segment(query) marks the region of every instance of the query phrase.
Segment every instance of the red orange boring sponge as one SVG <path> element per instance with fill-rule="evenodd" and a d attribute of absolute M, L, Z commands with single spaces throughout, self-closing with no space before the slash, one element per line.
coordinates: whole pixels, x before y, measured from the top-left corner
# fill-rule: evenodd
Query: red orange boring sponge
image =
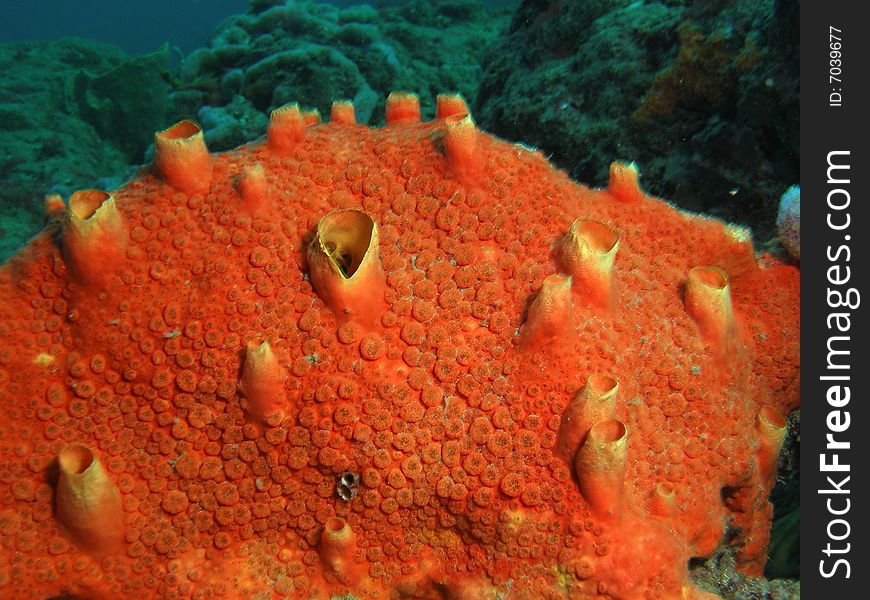
<path fill-rule="evenodd" d="M 678 599 L 710 597 L 688 581 L 687 562 L 714 552 L 729 527 L 741 569 L 761 573 L 770 523 L 769 497 L 787 413 L 799 404 L 799 272 L 793 267 L 756 259 L 750 241 L 731 226 L 680 212 L 641 191 L 635 166 L 615 162 L 608 189 L 592 190 L 572 182 L 535 151 L 490 137 L 477 128 L 460 96 L 439 96 L 435 121 L 421 123 L 418 99 L 410 94 L 393 94 L 388 101 L 385 129 L 356 125 L 352 103 L 336 102 L 328 123 L 292 104 L 274 111 L 266 138 L 221 155 L 209 155 L 198 126 L 186 120 L 158 134 L 154 168 L 112 193 L 90 190 L 46 202 L 49 227 L 0 269 L 0 595 L 4 598 L 327 598 L 348 593 L 360 598 L 517 599 L 557 598 Z"/>

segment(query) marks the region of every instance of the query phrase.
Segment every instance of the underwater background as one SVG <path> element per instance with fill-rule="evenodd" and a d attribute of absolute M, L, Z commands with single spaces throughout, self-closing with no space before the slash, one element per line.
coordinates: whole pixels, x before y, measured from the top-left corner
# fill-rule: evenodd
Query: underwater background
<path fill-rule="evenodd" d="M 481 130 L 537 148 L 577 180 L 591 186 L 605 186 L 611 160 L 636 161 L 644 189 L 681 207 L 751 228 L 756 250 L 799 261 L 792 233 L 776 229 L 781 197 L 798 182 L 799 158 L 798 4 L 797 0 L 525 1 L 298 2 L 225 0 L 125 2 L 5 1 L 0 6 L 0 260 L 6 260 L 44 225 L 43 197 L 57 193 L 65 199 L 78 188 L 118 188 L 152 158 L 154 133 L 185 117 L 200 123 L 211 151 L 227 150 L 265 134 L 269 111 L 291 100 L 326 115 L 334 98 L 352 99 L 358 122 L 382 126 L 386 96 L 396 89 L 419 94 L 424 120 L 434 115 L 435 95 L 454 90 L 464 95 Z M 798 414 L 793 414 L 774 495 L 775 519 L 767 575 L 772 581 L 747 579 L 735 571 L 726 545 L 711 559 L 693 565 L 693 578 L 712 581 L 724 598 L 792 597 L 797 587 L 782 578 L 798 578 Z"/>

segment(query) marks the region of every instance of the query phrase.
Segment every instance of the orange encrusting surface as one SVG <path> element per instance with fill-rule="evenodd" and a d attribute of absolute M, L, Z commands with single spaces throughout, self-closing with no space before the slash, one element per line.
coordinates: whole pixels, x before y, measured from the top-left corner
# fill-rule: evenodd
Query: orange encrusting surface
<path fill-rule="evenodd" d="M 0 597 L 30 599 L 68 594 L 83 598 L 323 598 L 347 592 L 362 598 L 701 598 L 707 595 L 688 584 L 687 561 L 715 550 L 729 521 L 738 527 L 739 560 L 746 573 L 761 573 L 770 522 L 771 442 L 762 443 L 757 423 L 760 410 L 775 424 L 799 403 L 799 270 L 755 257 L 750 242 L 722 223 L 682 213 L 661 201 L 630 192 L 624 173 L 613 194 L 576 185 L 534 151 L 480 134 L 458 157 L 473 153 L 474 169 L 447 163 L 445 118 L 421 124 L 403 95 L 402 116 L 383 129 L 308 119 L 302 136 L 286 136 L 280 152 L 263 140 L 211 158 L 211 174 L 204 192 L 179 191 L 150 171 L 112 194 L 128 233 L 121 263 L 99 285 L 67 268 L 61 231 L 68 219 L 54 211 L 47 229 L 0 269 Z M 107 549 L 66 528 L 56 514 L 58 455 L 89 448 L 121 495 L 123 547 Z M 602 414 L 601 444 L 625 434 L 622 460 L 608 448 L 598 464 L 590 447 L 581 462 L 604 488 L 591 504 L 581 494 L 571 449 L 557 448 L 564 411 L 590 378 L 618 387 L 613 414 Z M 609 303 L 590 301 L 576 279 L 568 297 L 562 241 L 578 217 L 603 224 L 619 236 Z M 704 335 L 683 304 L 688 271 L 703 265 L 725 272 L 732 302 L 715 318 L 734 319 L 727 341 Z M 320 220 L 335 209 L 357 209 L 346 222 L 363 223 L 361 232 L 342 232 L 351 256 L 328 244 L 310 249 Z M 325 276 L 350 287 L 339 315 L 311 286 Z M 524 332 L 524 320 L 545 278 L 563 273 L 528 325 L 546 323 L 546 330 Z M 332 270 L 310 278 L 308 251 L 331 252 Z M 239 181 L 245 172 L 257 174 L 256 201 L 243 199 Z M 338 479 L 348 472 L 360 475 L 352 494 L 337 494 Z M 282 384 L 274 395 L 251 378 Z M 622 485 L 611 475 L 624 467 Z"/>

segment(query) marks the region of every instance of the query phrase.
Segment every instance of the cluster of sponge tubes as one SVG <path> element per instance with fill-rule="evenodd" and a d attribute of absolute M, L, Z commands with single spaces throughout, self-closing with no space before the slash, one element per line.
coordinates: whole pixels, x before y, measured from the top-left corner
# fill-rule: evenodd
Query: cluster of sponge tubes
<path fill-rule="evenodd" d="M 607 374 L 593 374 L 564 411 L 555 452 L 572 467 L 583 498 L 599 517 L 618 519 L 621 513 L 629 430 L 617 416 L 618 379 Z M 313 289 L 339 320 L 351 318 L 363 324 L 373 324 L 384 309 L 385 276 L 379 259 L 377 222 L 360 209 L 334 211 L 321 219 L 307 253 Z M 571 322 L 573 302 L 608 310 L 614 302 L 613 264 L 619 245 L 619 234 L 603 223 L 582 218 L 575 220 L 561 242 L 558 257 L 563 273 L 548 276 L 530 305 L 518 344 L 535 350 L 546 344 Z M 90 448 L 74 444 L 61 451 L 57 504 L 57 518 L 82 547 L 110 548 L 124 538 L 120 493 Z M 84 189 L 70 197 L 63 233 L 63 250 L 73 276 L 82 287 L 104 288 L 124 258 L 128 237 L 126 225 L 110 193 Z M 176 190 L 191 194 L 208 190 L 212 174 L 211 161 L 200 127 L 190 121 L 184 121 L 156 134 L 155 171 Z M 689 270 L 684 290 L 684 306 L 712 349 L 725 353 L 736 335 L 727 273 L 712 265 Z M 282 389 L 287 375 L 266 341 L 249 343 L 240 382 L 249 415 L 263 423 L 282 419 L 285 407 Z M 478 151 L 478 131 L 461 96 L 439 95 L 436 118 L 441 120 L 443 150 L 448 169 L 459 179 L 473 179 L 483 163 Z M 362 576 L 353 560 L 356 536 L 345 521 L 335 518 L 325 524 L 319 549 L 325 570 L 350 586 Z M 320 122 L 319 113 L 301 111 L 297 104 L 288 104 L 272 112 L 266 143 L 274 153 L 287 153 L 306 137 L 306 127 Z M 762 484 L 770 486 L 786 427 L 784 417 L 774 408 L 763 407 L 757 418 L 758 448 L 756 459 Z M 255 165 L 241 173 L 236 181 L 242 209 L 254 212 L 267 203 L 271 194 L 262 167 Z M 634 164 L 613 163 L 607 192 L 617 201 L 631 203 L 643 198 Z M 386 103 L 386 124 L 420 120 L 419 100 L 413 94 L 393 93 Z M 650 511 L 664 517 L 673 515 L 676 492 L 672 485 L 661 482 L 651 494 Z M 338 124 L 355 124 L 353 105 L 345 101 L 333 104 L 331 120 Z M 64 210 L 55 196 L 45 202 L 50 215 Z"/>

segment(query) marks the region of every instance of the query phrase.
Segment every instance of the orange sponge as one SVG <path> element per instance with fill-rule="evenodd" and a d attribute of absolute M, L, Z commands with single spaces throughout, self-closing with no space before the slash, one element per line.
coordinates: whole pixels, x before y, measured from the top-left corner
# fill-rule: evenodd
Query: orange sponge
<path fill-rule="evenodd" d="M 614 163 L 608 188 L 596 191 L 573 182 L 533 149 L 494 138 L 477 128 L 459 95 L 439 96 L 435 120 L 421 123 L 418 97 L 404 92 L 388 98 L 385 128 L 356 125 L 350 102 L 333 104 L 330 123 L 292 103 L 274 111 L 266 138 L 211 156 L 196 125 L 186 120 L 158 134 L 155 165 L 112 193 L 90 190 L 46 201 L 49 226 L 0 270 L 0 598 L 324 598 L 329 597 L 539 600 L 557 598 L 710 598 L 688 579 L 688 560 L 713 553 L 728 527 L 740 569 L 754 575 L 763 569 L 771 515 L 769 496 L 788 413 L 799 405 L 799 270 L 755 257 L 749 237 L 718 221 L 684 213 L 642 192 L 634 165 Z"/>

